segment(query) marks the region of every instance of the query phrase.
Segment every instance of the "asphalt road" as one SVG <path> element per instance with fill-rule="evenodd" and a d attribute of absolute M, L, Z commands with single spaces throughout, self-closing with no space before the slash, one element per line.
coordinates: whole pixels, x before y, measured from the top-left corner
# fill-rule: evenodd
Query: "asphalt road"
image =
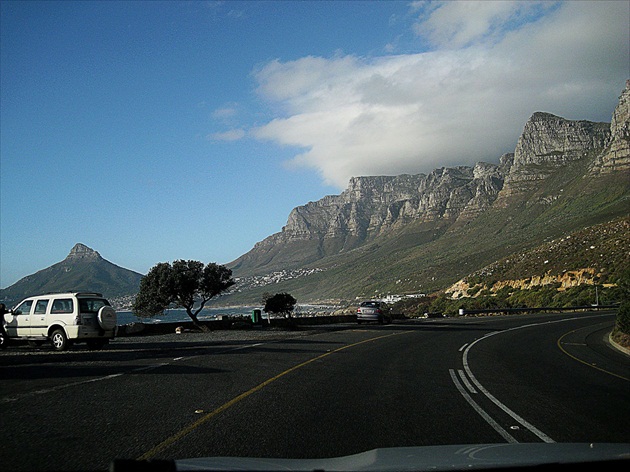
<path fill-rule="evenodd" d="M 615 319 L 611 314 L 581 313 L 411 321 L 384 325 L 341 325 L 291 333 L 269 332 L 236 332 L 155 336 L 148 338 L 118 338 L 106 350 L 94 352 L 78 346 L 69 352 L 56 353 L 47 348 L 12 347 L 0 354 L 0 463 L 3 470 L 106 470 L 114 458 L 148 459 L 229 456 L 310 458 L 342 456 L 382 447 L 520 442 L 603 442 L 630 443 L 630 356 L 614 349 L 605 341 Z"/>

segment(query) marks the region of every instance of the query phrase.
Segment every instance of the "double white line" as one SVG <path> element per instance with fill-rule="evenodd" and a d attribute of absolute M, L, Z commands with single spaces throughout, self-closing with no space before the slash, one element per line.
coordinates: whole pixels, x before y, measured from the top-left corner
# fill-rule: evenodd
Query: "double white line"
<path fill-rule="evenodd" d="M 499 334 L 499 332 L 492 332 L 468 345 L 463 346 L 463 363 L 464 370 L 458 370 L 456 374 L 454 369 L 448 369 L 453 382 L 460 393 L 479 415 L 509 443 L 518 443 L 519 441 L 500 425 L 472 398 L 471 394 L 476 394 L 480 392 L 498 407 L 512 418 L 518 423 L 546 443 L 554 443 L 555 441 L 507 407 L 489 392 L 476 378 L 469 367 L 468 360 L 468 354 L 470 350 L 476 343 L 493 335 Z M 511 329 L 519 329 L 526 326 L 520 327 Z"/>

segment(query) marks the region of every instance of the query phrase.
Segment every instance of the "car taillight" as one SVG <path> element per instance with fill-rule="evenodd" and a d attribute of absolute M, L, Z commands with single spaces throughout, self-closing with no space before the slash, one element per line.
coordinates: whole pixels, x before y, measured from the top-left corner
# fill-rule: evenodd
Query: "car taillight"
<path fill-rule="evenodd" d="M 82 325 L 82 320 L 81 315 L 77 315 L 75 318 L 75 323 L 73 324 L 78 325 Z"/>

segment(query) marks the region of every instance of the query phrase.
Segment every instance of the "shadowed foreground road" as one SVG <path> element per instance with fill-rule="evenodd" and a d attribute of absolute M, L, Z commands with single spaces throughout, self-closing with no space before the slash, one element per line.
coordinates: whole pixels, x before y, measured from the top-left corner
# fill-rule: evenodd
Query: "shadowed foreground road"
<path fill-rule="evenodd" d="M 46 348 L 11 347 L 0 355 L 0 412 L 2 419 L 0 454 L 3 470 L 106 470 L 113 458 L 178 458 L 221 456 L 308 458 L 343 456 L 382 447 L 454 444 L 544 442 L 630 442 L 628 393 L 630 385 L 630 357 L 611 348 L 604 339 L 615 317 L 597 313 L 411 321 L 385 325 L 345 325 L 291 333 L 259 332 L 191 334 L 116 339 L 107 350 L 93 352 L 80 347 L 65 353 L 55 353 Z"/>

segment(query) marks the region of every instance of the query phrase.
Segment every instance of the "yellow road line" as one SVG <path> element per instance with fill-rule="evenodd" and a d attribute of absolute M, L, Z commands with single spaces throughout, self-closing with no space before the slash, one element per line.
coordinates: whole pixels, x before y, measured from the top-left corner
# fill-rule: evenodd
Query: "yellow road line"
<path fill-rule="evenodd" d="M 159 444 L 139 457 L 137 460 L 149 460 L 199 427 L 227 409 L 284 376 L 305 366 L 313 362 L 317 361 L 337 352 L 366 343 L 406 333 L 407 332 L 399 332 L 368 339 L 347 345 L 325 353 L 316 357 L 294 366 L 267 380 L 232 399 L 224 404 L 178 432 L 169 437 Z"/>
<path fill-rule="evenodd" d="M 557 345 L 560 350 L 565 354 L 571 358 L 585 365 L 605 373 L 624 380 L 630 381 L 630 379 L 614 373 L 587 362 L 571 354 L 563 348 L 562 343 L 563 338 L 580 330 L 585 328 L 579 328 L 568 332 L 561 336 L 557 341 Z"/>

